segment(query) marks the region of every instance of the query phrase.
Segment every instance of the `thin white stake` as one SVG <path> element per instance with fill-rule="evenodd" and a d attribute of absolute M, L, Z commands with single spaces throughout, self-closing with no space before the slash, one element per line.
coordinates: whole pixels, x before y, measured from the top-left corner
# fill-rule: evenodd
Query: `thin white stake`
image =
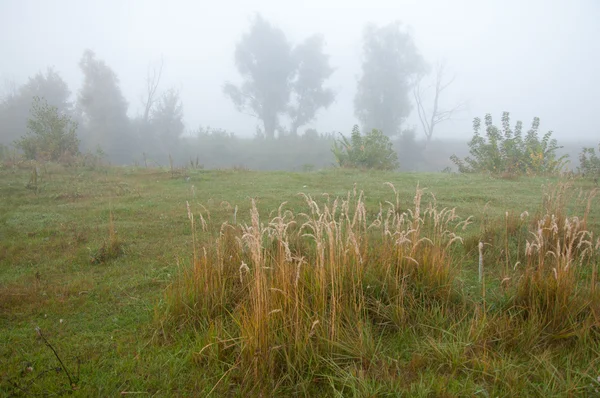
<path fill-rule="evenodd" d="M 482 283 L 483 277 L 483 246 L 484 246 L 483 242 L 479 242 L 479 283 Z"/>

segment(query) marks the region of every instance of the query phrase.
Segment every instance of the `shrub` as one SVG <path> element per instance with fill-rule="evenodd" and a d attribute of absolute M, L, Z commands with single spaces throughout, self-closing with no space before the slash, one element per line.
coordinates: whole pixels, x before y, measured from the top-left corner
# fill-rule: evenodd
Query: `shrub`
<path fill-rule="evenodd" d="M 582 151 L 579 156 L 580 164 L 579 168 L 579 172 L 596 178 L 600 177 L 600 157 L 596 153 L 594 148 L 590 147 L 585 147 Z M 599 154 L 600 152 L 600 142 L 598 146 Z"/>
<path fill-rule="evenodd" d="M 556 150 L 563 147 L 558 146 L 556 139 L 551 139 L 552 131 L 547 132 L 540 140 L 538 133 L 540 119 L 535 117 L 529 130 L 523 138 L 522 131 L 522 122 L 518 121 L 512 131 L 510 125 L 510 117 L 508 112 L 504 112 L 502 118 L 502 130 L 494 125 L 490 114 L 485 115 L 485 136 L 480 135 L 481 123 L 480 118 L 475 118 L 473 124 L 474 135 L 469 144 L 471 156 L 461 159 L 454 155 L 450 158 L 462 173 L 487 172 L 498 175 L 502 174 L 527 175 L 554 174 L 559 172 L 567 156 L 557 157 Z"/>
<path fill-rule="evenodd" d="M 100 146 L 97 146 L 94 152 L 88 150 L 84 153 L 82 153 L 76 158 L 76 162 L 77 166 L 89 168 L 87 169 L 91 170 L 95 170 L 103 165 L 104 160 L 107 156 L 106 154 Z"/>
<path fill-rule="evenodd" d="M 357 125 L 355 125 L 352 131 L 350 140 L 341 134 L 341 138 L 335 141 L 333 145 L 332 151 L 336 159 L 337 164 L 341 167 L 384 170 L 394 170 L 399 167 L 398 156 L 392 147 L 392 143 L 388 137 L 384 135 L 381 131 L 374 129 L 362 136 Z"/>
<path fill-rule="evenodd" d="M 70 116 L 64 114 L 60 114 L 56 107 L 48 105 L 45 99 L 35 98 L 32 106 L 31 117 L 27 122 L 28 133 L 20 139 L 15 142 L 15 146 L 23 151 L 26 159 L 35 159 L 55 161 L 68 160 L 79 154 L 79 141 L 76 135 L 77 123 L 72 120 Z"/>

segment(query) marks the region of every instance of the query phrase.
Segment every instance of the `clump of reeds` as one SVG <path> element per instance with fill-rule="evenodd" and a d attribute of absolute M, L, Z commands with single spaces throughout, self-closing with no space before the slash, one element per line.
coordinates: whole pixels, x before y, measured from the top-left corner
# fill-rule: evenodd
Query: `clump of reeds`
<path fill-rule="evenodd" d="M 554 339 L 569 337 L 588 332 L 594 324 L 598 327 L 596 299 L 597 267 L 600 257 L 594 243 L 594 233 L 587 229 L 587 220 L 595 191 L 590 192 L 585 198 L 586 208 L 583 218 L 575 216 L 567 216 L 568 208 L 567 191 L 570 186 L 568 182 L 557 184 L 545 198 L 546 214 L 539 217 L 529 233 L 524 252 L 525 256 L 523 263 L 518 264 L 513 302 L 516 308 L 525 319 L 538 324 L 542 334 L 550 336 Z"/>
<path fill-rule="evenodd" d="M 163 327 L 179 328 L 191 325 L 199 330 L 210 330 L 214 337 L 202 355 L 217 355 L 221 361 L 226 357 L 255 385 L 270 386 L 283 377 L 291 384 L 328 361 L 367 364 L 375 346 L 373 329 L 391 325 L 397 328 L 408 327 L 407 321 L 431 302 L 448 304 L 454 289 L 454 277 L 449 249 L 462 239 L 456 234 L 470 224 L 470 218 L 461 222 L 453 209 L 439 209 L 434 198 L 426 205 L 422 205 L 424 190 L 417 187 L 411 208 L 401 213 L 397 192 L 395 203 L 385 202 L 374 220 L 368 217 L 363 193 L 354 189 L 345 196 L 319 202 L 309 195 L 301 194 L 307 210 L 296 214 L 282 204 L 270 220 L 262 222 L 256 202 L 252 200 L 249 223 L 234 226 L 226 222 L 215 230 L 200 212 L 202 238 L 196 235 L 196 217 L 188 204 L 193 244 L 192 267 L 186 267 L 178 280 L 168 289 L 160 318 Z"/>

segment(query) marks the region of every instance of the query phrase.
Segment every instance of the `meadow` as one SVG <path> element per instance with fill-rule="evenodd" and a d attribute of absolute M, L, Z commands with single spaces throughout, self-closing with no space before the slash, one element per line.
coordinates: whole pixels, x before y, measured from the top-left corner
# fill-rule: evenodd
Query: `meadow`
<path fill-rule="evenodd" d="M 0 168 L 0 394 L 4 396 L 330 396 L 334 397 L 417 396 L 427 397 L 600 396 L 600 295 L 596 272 L 600 261 L 600 212 L 594 182 L 581 178 L 533 177 L 505 178 L 447 173 L 405 173 L 335 169 L 300 173 L 252 171 L 242 169 L 208 170 L 129 167 L 66 168 L 49 165 Z"/>

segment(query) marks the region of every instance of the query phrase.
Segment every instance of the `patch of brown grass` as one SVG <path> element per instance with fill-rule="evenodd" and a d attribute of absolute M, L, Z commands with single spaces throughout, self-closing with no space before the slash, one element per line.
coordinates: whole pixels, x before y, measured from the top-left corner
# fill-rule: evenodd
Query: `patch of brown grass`
<path fill-rule="evenodd" d="M 417 188 L 411 209 L 399 212 L 399 201 L 383 203 L 374 219 L 368 219 L 363 193 L 355 189 L 343 197 L 318 202 L 309 195 L 301 194 L 307 207 L 305 212 L 295 213 L 281 205 L 269 221 L 263 222 L 253 199 L 248 223 L 237 227 L 224 222 L 216 234 L 210 233 L 209 214 L 205 208 L 195 215 L 188 203 L 188 215 L 192 228 L 193 239 L 192 267 L 183 270 L 180 278 L 166 291 L 164 312 L 157 315 L 162 326 L 180 328 L 188 326 L 210 330 L 218 319 L 220 327 L 215 333 L 215 340 L 207 343 L 207 348 L 229 341 L 235 353 L 235 363 L 246 372 L 245 376 L 261 385 L 268 385 L 289 372 L 296 372 L 321 358 L 368 364 L 376 353 L 372 320 L 375 316 L 383 323 L 401 327 L 419 307 L 428 301 L 448 302 L 454 287 L 449 248 L 462 240 L 457 234 L 470 223 L 470 219 L 461 222 L 453 209 L 439 209 L 434 198 L 425 206 L 423 202 L 424 189 Z M 200 226 L 204 240 L 199 242 L 195 224 Z"/>
<path fill-rule="evenodd" d="M 58 281 L 49 281 L 44 279 L 43 275 L 37 274 L 24 278 L 20 281 L 0 286 L 0 312 L 10 313 L 25 312 L 39 309 L 52 302 L 64 302 L 73 297 L 80 297 L 86 295 L 93 287 L 93 283 L 86 279 L 75 279 L 68 282 Z"/>
<path fill-rule="evenodd" d="M 124 245 L 117 235 L 115 227 L 113 214 L 111 210 L 109 218 L 108 239 L 103 242 L 102 246 L 95 252 L 91 254 L 90 262 L 93 264 L 100 264 L 118 258 L 124 254 Z"/>

